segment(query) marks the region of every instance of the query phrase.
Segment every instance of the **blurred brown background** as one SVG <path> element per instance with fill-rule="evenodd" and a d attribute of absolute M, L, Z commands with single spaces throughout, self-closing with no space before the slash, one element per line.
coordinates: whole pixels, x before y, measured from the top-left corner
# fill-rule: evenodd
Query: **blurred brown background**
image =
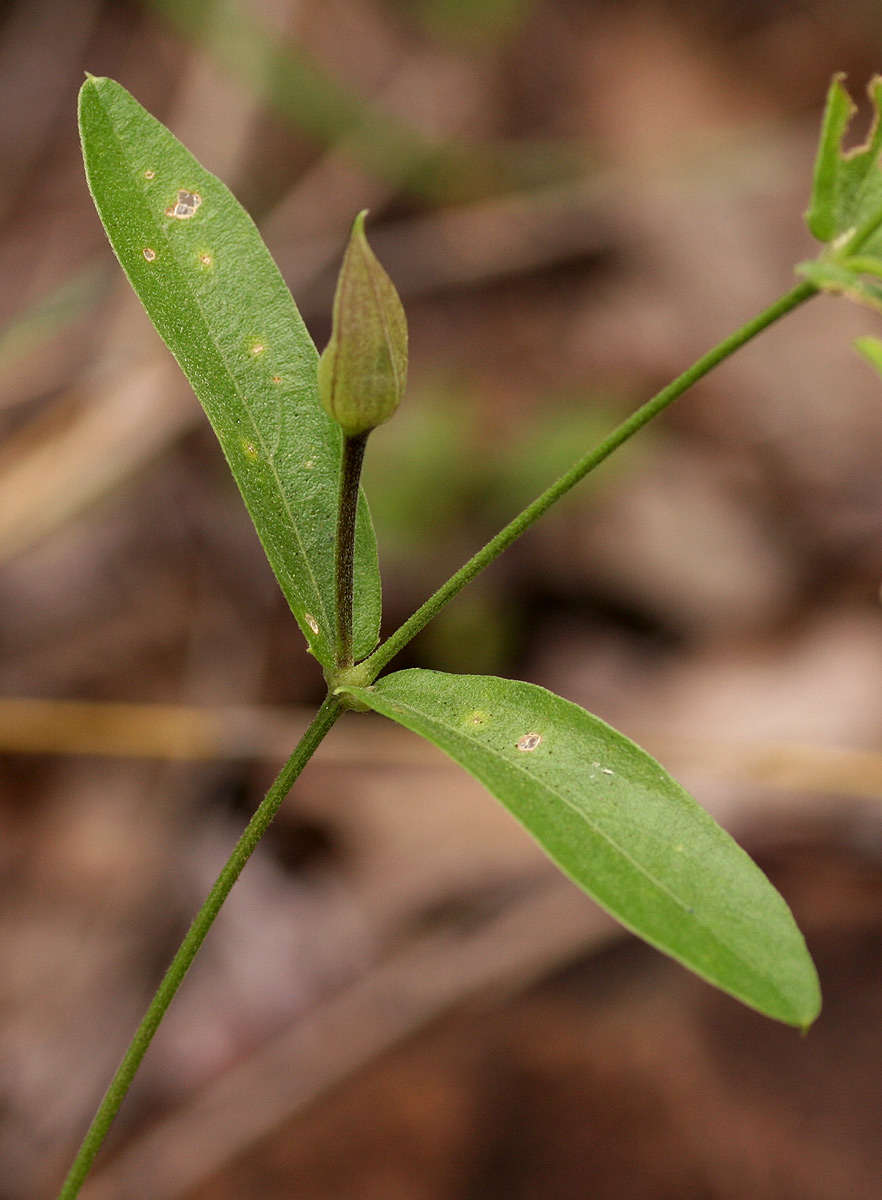
<path fill-rule="evenodd" d="M 165 3 L 21 0 L 4 5 L 0 27 L 0 428 L 0 779 L 1 783 L 0 1200 L 50 1196 L 178 939 L 322 690 L 199 408 L 117 269 L 84 185 L 74 118 L 82 71 L 115 76 L 235 190 L 258 221 L 320 347 L 326 339 L 334 275 L 353 212 L 369 206 L 371 240 L 402 292 L 411 324 L 411 385 L 405 407 L 371 445 L 366 479 L 379 536 L 388 630 L 549 480 L 673 374 L 792 285 L 792 263 L 815 252 L 803 225 L 820 111 L 831 73 L 843 69 L 867 119 L 864 83 L 881 65 L 879 4 L 534 0 L 232 0 Z M 748 1012 L 625 935 L 559 876 L 484 791 L 414 738 L 368 717 L 344 719 L 321 749 L 235 890 L 151 1050 L 85 1195 L 95 1200 L 269 1198 L 388 1200 L 882 1197 L 879 1078 L 882 1061 L 882 691 L 882 385 L 848 345 L 856 334 L 879 331 L 879 317 L 821 297 L 739 354 L 606 465 L 464 594 L 397 664 L 520 675 L 586 705 L 651 748 L 757 857 L 792 904 L 820 968 L 826 1009 L 807 1039 Z"/>

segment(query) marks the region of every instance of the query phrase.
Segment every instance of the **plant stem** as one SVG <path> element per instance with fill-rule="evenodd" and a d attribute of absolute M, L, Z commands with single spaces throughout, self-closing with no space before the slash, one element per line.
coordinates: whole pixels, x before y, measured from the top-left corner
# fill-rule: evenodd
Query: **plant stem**
<path fill-rule="evenodd" d="M 339 701 L 329 695 L 325 700 L 249 822 L 180 945 L 105 1094 L 81 1145 L 60 1192 L 58 1200 L 70 1200 L 77 1196 L 110 1127 L 125 1097 L 148 1047 L 177 990 L 203 942 L 220 908 L 293 784 L 342 711 Z"/>
<path fill-rule="evenodd" d="M 694 384 L 737 350 L 773 323 L 819 292 L 814 283 L 802 282 L 709 351 L 624 421 L 596 447 L 581 458 L 564 474 L 508 524 L 434 593 L 383 643 L 361 664 L 371 680 L 419 633 L 430 620 L 478 574 L 490 564 L 577 483 Z"/>
<path fill-rule="evenodd" d="M 341 470 L 336 545 L 336 607 L 337 639 L 335 664 L 338 671 L 353 665 L 353 611 L 354 543 L 360 479 L 366 443 L 370 431 L 352 436 L 344 436 Z"/>

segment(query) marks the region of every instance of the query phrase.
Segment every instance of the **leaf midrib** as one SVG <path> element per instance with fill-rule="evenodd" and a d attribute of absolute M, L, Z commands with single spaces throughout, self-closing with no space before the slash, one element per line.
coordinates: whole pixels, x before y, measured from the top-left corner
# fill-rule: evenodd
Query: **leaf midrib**
<path fill-rule="evenodd" d="M 483 750 L 504 766 L 524 776 L 534 786 L 540 787 L 559 800 L 571 811 L 584 821 L 596 836 L 602 840 L 663 894 L 665 894 L 701 927 L 714 944 L 722 947 L 753 973 L 761 973 L 762 977 L 780 999 L 786 1003 L 786 999 L 768 975 L 748 959 L 725 944 L 707 923 L 701 919 L 695 911 L 689 912 L 689 906 L 669 888 L 629 854 L 608 834 L 597 826 L 585 813 L 566 796 L 550 785 L 537 779 L 521 765 L 502 756 L 497 750 L 482 743 L 465 732 L 448 724 L 438 717 L 428 718 L 412 705 L 396 696 L 395 702 L 414 715 L 435 724 L 452 735 Z"/>

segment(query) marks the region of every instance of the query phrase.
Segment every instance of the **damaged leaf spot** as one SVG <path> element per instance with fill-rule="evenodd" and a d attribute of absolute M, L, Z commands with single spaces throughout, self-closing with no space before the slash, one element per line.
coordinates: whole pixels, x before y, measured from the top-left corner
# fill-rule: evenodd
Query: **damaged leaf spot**
<path fill-rule="evenodd" d="M 251 355 L 256 357 L 260 355 L 264 352 L 266 347 L 262 341 L 257 340 L 251 344 L 250 349 Z"/>
<path fill-rule="evenodd" d="M 271 381 L 272 383 L 277 384 L 281 384 L 282 380 L 281 376 L 277 375 L 273 375 Z"/>
<path fill-rule="evenodd" d="M 155 176 L 155 171 L 152 169 L 148 169 L 144 171 L 144 178 L 148 180 L 152 180 Z"/>
<path fill-rule="evenodd" d="M 534 751 L 540 744 L 542 740 L 542 736 L 538 733 L 534 732 L 530 732 L 522 736 L 516 744 L 518 750 L 525 752 Z"/>
<path fill-rule="evenodd" d="M 315 463 L 315 459 L 307 459 L 304 464 L 305 469 L 310 469 L 310 470 L 314 467 Z"/>
<path fill-rule="evenodd" d="M 313 634 L 318 635 L 320 631 L 318 623 L 312 614 L 308 613 L 304 613 L 304 618 L 307 624 L 313 633 Z"/>
<path fill-rule="evenodd" d="M 245 455 L 252 461 L 256 461 L 259 456 L 257 448 L 251 441 L 245 440 L 242 444 Z"/>
<path fill-rule="evenodd" d="M 146 261 L 151 262 L 156 259 L 156 253 L 154 249 L 150 247 L 145 247 L 142 252 L 144 257 Z"/>
<path fill-rule="evenodd" d="M 202 198 L 198 193 L 180 189 L 177 193 L 177 200 L 164 211 L 166 216 L 182 220 L 190 219 L 202 203 Z"/>
<path fill-rule="evenodd" d="M 213 258 L 211 254 L 207 252 L 203 252 L 199 254 L 199 261 L 202 266 L 207 267 L 213 267 Z"/>

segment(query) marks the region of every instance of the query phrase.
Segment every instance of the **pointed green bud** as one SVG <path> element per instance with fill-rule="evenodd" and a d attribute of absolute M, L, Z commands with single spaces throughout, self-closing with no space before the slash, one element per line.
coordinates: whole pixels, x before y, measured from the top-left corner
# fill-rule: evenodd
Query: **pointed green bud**
<path fill-rule="evenodd" d="M 368 432 L 394 414 L 404 393 L 407 369 L 407 324 L 402 304 L 394 286 L 368 244 L 364 231 L 365 209 L 355 219 L 339 276 L 334 299 L 332 336 L 319 361 L 318 374 L 319 392 L 323 406 L 349 437 Z"/>

